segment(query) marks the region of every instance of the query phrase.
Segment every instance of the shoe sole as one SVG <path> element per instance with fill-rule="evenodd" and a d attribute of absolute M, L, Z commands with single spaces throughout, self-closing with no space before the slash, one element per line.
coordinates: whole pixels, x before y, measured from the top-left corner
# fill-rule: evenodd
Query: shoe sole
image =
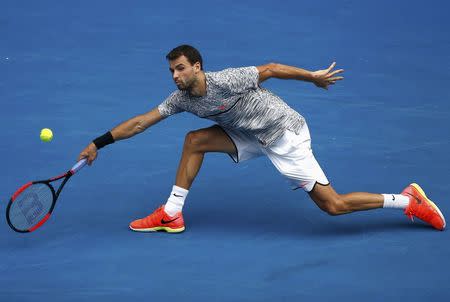
<path fill-rule="evenodd" d="M 429 199 L 428 198 L 423 190 L 418 184 L 414 183 L 412 183 L 411 186 L 415 188 L 425 199 L 428 204 L 432 206 L 432 208 L 436 210 L 436 211 L 439 215 L 443 221 L 443 226 L 442 230 L 445 229 L 446 225 L 446 223 L 445 219 L 443 215 L 439 209 L 434 202 Z"/>
<path fill-rule="evenodd" d="M 162 227 L 146 228 L 140 229 L 136 229 L 130 226 L 129 227 L 132 231 L 141 232 L 151 232 L 164 231 L 170 233 L 179 233 L 184 231 L 185 229 L 185 227 L 178 228 Z"/>

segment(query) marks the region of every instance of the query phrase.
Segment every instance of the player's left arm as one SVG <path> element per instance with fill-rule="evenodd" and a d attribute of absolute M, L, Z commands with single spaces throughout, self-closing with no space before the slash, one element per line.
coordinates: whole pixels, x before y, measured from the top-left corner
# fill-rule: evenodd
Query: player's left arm
<path fill-rule="evenodd" d="M 343 69 L 333 70 L 336 64 L 334 61 L 327 69 L 320 70 L 314 71 L 310 71 L 303 69 L 291 66 L 275 63 L 270 63 L 265 65 L 257 66 L 259 74 L 259 83 L 260 83 L 270 78 L 291 79 L 300 80 L 313 83 L 317 86 L 321 88 L 328 89 L 328 86 L 334 84 L 338 81 L 344 78 L 341 76 L 336 76 L 344 71 Z"/>

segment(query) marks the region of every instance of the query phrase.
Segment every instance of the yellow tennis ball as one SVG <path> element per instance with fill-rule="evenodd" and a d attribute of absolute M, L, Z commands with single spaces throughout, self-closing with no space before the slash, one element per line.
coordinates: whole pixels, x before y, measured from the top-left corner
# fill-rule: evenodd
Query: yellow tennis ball
<path fill-rule="evenodd" d="M 50 142 L 52 140 L 53 136 L 52 130 L 48 129 L 49 128 L 45 128 L 41 130 L 40 137 L 41 141 L 46 142 Z"/>

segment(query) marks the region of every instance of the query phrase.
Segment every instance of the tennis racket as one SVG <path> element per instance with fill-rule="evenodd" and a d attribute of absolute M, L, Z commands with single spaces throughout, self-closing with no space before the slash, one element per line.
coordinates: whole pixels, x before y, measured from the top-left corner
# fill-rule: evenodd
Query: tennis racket
<path fill-rule="evenodd" d="M 9 202 L 6 211 L 6 217 L 9 225 L 15 232 L 25 233 L 34 231 L 43 225 L 50 217 L 54 209 L 57 200 L 64 186 L 70 178 L 74 174 L 84 167 L 87 161 L 86 159 L 82 159 L 75 164 L 70 170 L 63 174 L 49 179 L 29 182 L 22 186 L 14 193 Z M 57 191 L 51 184 L 61 179 L 63 179 Z"/>

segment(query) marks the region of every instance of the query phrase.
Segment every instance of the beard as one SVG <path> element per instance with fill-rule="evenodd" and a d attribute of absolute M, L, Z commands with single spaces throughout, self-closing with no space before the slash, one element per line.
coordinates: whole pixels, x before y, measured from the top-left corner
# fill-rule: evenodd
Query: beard
<path fill-rule="evenodd" d="M 181 91 L 185 91 L 188 90 L 188 89 L 184 83 L 176 83 L 177 88 Z"/>
<path fill-rule="evenodd" d="M 180 91 L 187 91 L 191 90 L 193 86 L 194 86 L 197 81 L 197 78 L 194 77 L 186 81 L 184 81 L 180 80 L 177 84 L 177 82 L 175 83 L 177 87 Z"/>

